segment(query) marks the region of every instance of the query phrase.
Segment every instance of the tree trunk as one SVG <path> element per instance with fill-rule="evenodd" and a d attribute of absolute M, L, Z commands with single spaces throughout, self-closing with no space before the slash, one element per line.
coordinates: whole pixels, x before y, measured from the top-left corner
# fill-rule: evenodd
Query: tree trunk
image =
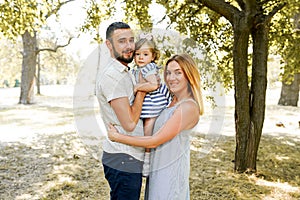
<path fill-rule="evenodd" d="M 268 43 L 269 21 L 263 21 L 257 24 L 252 31 L 253 47 L 252 72 L 251 90 L 250 97 L 250 127 L 248 145 L 246 157 L 247 157 L 247 164 L 246 164 L 248 172 L 256 172 L 256 166 L 257 154 L 262 132 L 263 125 L 265 116 L 265 102 L 266 98 L 267 78 L 267 69 L 268 47 Z"/>
<path fill-rule="evenodd" d="M 252 173 L 256 172 L 256 164 L 257 154 L 263 126 L 265 111 L 265 101 L 267 82 L 267 67 L 268 45 L 268 29 L 269 25 L 268 22 L 263 22 L 264 18 L 259 18 L 254 21 L 258 23 L 251 30 L 253 42 L 253 55 L 252 66 L 251 89 L 249 90 L 247 70 L 248 63 L 247 61 L 247 57 L 248 41 L 250 33 L 250 29 L 252 26 L 247 25 L 245 21 L 251 21 L 240 19 L 235 23 L 234 36 L 234 70 L 235 92 L 235 114 L 236 136 L 236 141 L 235 164 L 234 169 L 238 172 L 247 172 Z"/>
<path fill-rule="evenodd" d="M 289 106 L 297 106 L 298 104 L 299 96 L 299 92 L 300 86 L 299 88 L 300 82 L 300 73 L 295 73 L 297 74 L 294 74 L 293 80 L 291 84 L 288 84 L 283 81 L 282 80 L 282 85 L 280 98 L 278 104 L 278 105 Z"/>
<path fill-rule="evenodd" d="M 37 55 L 37 61 L 38 59 L 37 64 L 37 70 L 36 83 L 37 91 L 37 95 L 41 95 L 40 86 L 40 69 L 41 71 L 40 64 L 40 54 Z"/>
<path fill-rule="evenodd" d="M 248 62 L 247 58 L 248 54 L 248 44 L 250 32 L 244 15 L 239 17 L 235 17 L 234 26 L 234 36 L 233 53 L 234 79 L 234 83 L 235 95 L 234 93 L 235 101 L 235 116 L 236 138 L 235 165 L 234 167 L 235 171 L 244 172 L 247 167 L 246 162 L 246 153 L 249 135 L 250 125 L 250 119 L 249 110 L 250 112 L 249 103 L 249 96 L 248 75 L 247 70 Z"/>
<path fill-rule="evenodd" d="M 37 42 L 35 33 L 32 37 L 31 34 L 27 31 L 22 35 L 23 47 L 23 58 L 22 65 L 21 86 L 21 92 L 19 100 L 20 105 L 21 104 L 30 104 L 34 103 L 34 81 L 36 69 L 36 46 Z"/>

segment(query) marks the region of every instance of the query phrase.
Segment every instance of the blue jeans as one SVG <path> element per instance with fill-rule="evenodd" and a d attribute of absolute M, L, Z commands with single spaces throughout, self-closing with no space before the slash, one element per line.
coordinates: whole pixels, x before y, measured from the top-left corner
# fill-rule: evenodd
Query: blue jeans
<path fill-rule="evenodd" d="M 110 188 L 110 200 L 139 200 L 142 183 L 142 176 L 141 169 L 142 171 L 143 162 L 136 159 L 129 155 L 125 154 L 111 154 L 104 152 L 103 153 L 102 161 L 103 163 L 105 177 L 109 184 Z"/>

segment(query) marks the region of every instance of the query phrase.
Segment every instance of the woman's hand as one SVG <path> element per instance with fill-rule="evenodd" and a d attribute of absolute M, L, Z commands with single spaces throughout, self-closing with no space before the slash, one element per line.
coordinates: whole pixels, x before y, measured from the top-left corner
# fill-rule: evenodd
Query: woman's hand
<path fill-rule="evenodd" d="M 119 133 L 118 134 L 118 130 L 110 123 L 109 123 L 107 132 L 108 136 L 108 138 L 112 141 L 116 141 L 117 138 Z"/>

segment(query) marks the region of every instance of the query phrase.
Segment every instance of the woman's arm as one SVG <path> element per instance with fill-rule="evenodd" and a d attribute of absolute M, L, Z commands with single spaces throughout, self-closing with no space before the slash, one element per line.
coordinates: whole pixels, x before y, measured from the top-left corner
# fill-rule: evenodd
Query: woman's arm
<path fill-rule="evenodd" d="M 197 123 L 199 119 L 199 112 L 195 111 L 199 109 L 196 104 L 190 101 L 187 101 L 178 106 L 171 117 L 161 129 L 152 136 L 135 136 L 125 135 L 118 133 L 116 129 L 111 125 L 108 128 L 108 136 L 110 140 L 130 145 L 148 148 L 154 148 L 170 140 L 183 130 L 190 129 L 194 127 Z"/>

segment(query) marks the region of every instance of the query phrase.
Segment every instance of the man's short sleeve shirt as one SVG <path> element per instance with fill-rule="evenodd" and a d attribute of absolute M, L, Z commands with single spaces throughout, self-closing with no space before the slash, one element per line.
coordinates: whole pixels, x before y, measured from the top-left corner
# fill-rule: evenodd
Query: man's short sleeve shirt
<path fill-rule="evenodd" d="M 109 122 L 110 123 L 116 124 L 119 131 L 126 134 L 142 136 L 143 134 L 143 125 L 140 119 L 134 131 L 130 133 L 128 133 L 122 128 L 118 119 L 114 111 L 109 103 L 112 100 L 123 97 L 127 97 L 131 106 L 134 100 L 134 95 L 133 91 L 135 82 L 133 77 L 126 67 L 116 60 L 112 59 L 102 72 L 100 72 L 97 78 L 97 84 L 96 93 L 98 100 L 100 108 L 100 113 L 105 125 L 107 126 Z M 110 140 L 105 140 L 103 144 L 103 150 L 109 153 L 126 153 L 131 155 L 140 160 L 143 160 L 144 148 L 130 146 L 115 142 L 111 142 Z"/>

